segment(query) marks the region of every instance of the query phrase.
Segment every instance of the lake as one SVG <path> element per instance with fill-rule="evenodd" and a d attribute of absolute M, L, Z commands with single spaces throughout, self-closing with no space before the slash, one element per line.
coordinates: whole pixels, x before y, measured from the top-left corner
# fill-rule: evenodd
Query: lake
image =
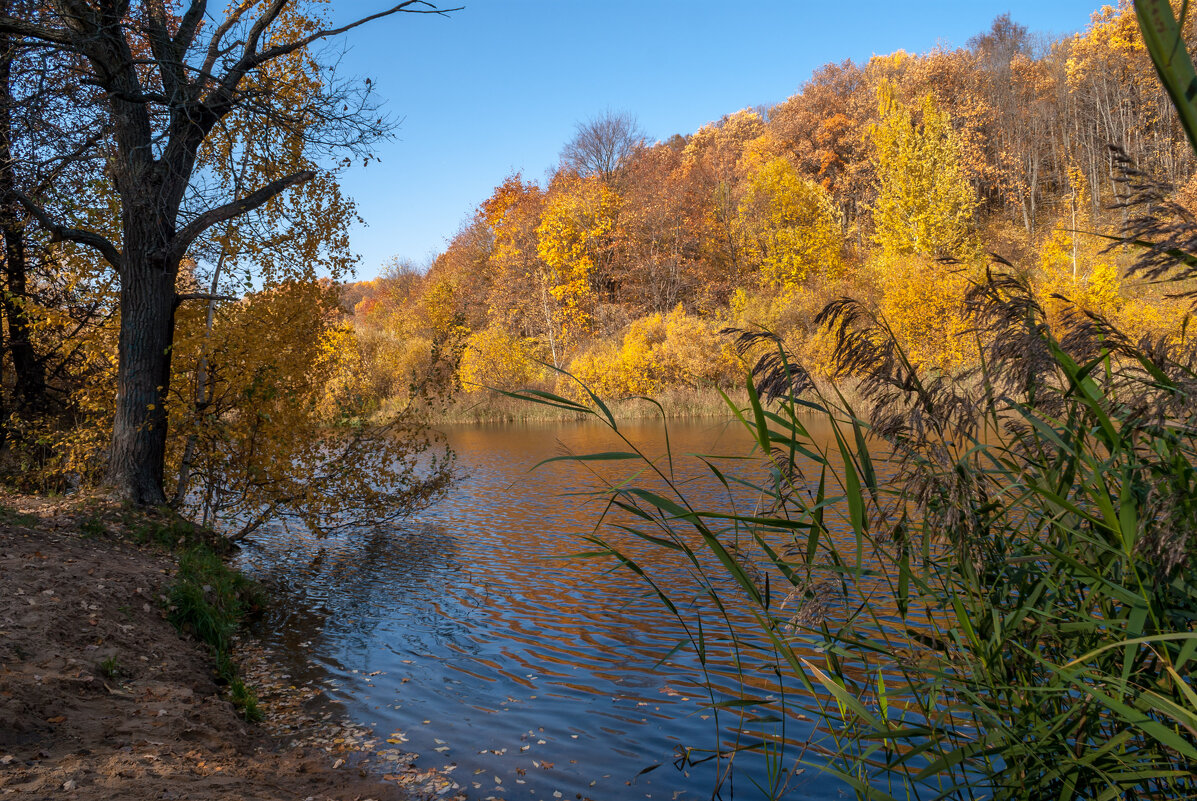
<path fill-rule="evenodd" d="M 420 754 L 420 766 L 448 768 L 469 799 L 710 799 L 725 762 L 702 760 L 720 739 L 732 742 L 735 715 L 723 709 L 719 722 L 709 703 L 734 697 L 744 671 L 762 693 L 780 691 L 764 657 L 742 653 L 740 665 L 710 616 L 704 636 L 713 698 L 705 688 L 702 665 L 684 630 L 639 577 L 604 560 L 571 557 L 590 548 L 579 536 L 593 531 L 604 507 L 581 493 L 598 487 L 598 479 L 584 466 L 562 463 L 531 467 L 568 449 L 578 454 L 622 448 L 608 430 L 591 422 L 450 427 L 446 432 L 464 477 L 443 502 L 399 526 L 346 533 L 321 540 L 279 528 L 264 531 L 242 555 L 242 568 L 277 588 L 282 600 L 260 627 L 266 645 L 290 661 L 283 666 L 297 679 L 317 677 L 352 720 L 369 725 L 383 738 L 396 733 L 402 748 Z M 669 432 L 673 453 L 744 454 L 751 445 L 744 432 L 713 421 L 671 422 Z M 600 533 L 650 565 L 676 603 L 694 598 L 694 585 L 685 561 L 606 525 Z M 770 775 L 765 760 L 745 752 L 722 787 L 722 797 L 758 798 Z M 786 798 L 835 798 L 841 796 L 833 783 L 809 769 L 792 779 Z M 665 450 L 660 424 L 620 424 L 630 437 L 655 455 Z M 687 482 L 687 494 L 714 505 L 727 501 L 710 478 Z M 809 720 L 784 720 L 784 737 L 801 743 L 810 731 Z M 626 463 L 602 463 L 602 475 L 615 479 L 627 473 Z M 730 610 L 735 625 L 755 626 L 745 610 Z M 679 469 L 682 479 L 698 470 L 688 461 Z M 762 725 L 777 737 L 781 723 Z"/>

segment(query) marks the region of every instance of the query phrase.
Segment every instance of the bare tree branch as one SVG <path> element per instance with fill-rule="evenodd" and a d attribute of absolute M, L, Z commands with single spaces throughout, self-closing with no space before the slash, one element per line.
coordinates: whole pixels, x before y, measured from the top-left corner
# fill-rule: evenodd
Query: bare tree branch
<path fill-rule="evenodd" d="M 26 209 L 50 235 L 52 241 L 72 241 L 95 249 L 118 271 L 121 267 L 121 255 L 114 244 L 104 237 L 93 232 L 67 227 L 57 223 L 39 206 L 22 193 L 14 190 L 14 195 Z"/>
<path fill-rule="evenodd" d="M 146 32 L 166 96 L 171 97 L 180 97 L 187 85 L 186 73 L 181 51 L 169 32 L 167 25 L 167 15 L 163 0 L 148 0 L 146 4 Z"/>
<path fill-rule="evenodd" d="M 68 47 L 74 45 L 73 37 L 69 31 L 47 28 L 6 15 L 0 15 L 0 32 L 18 36 L 36 39 Z"/>
<path fill-rule="evenodd" d="M 188 9 L 184 15 L 174 38 L 174 42 L 180 53 L 185 53 L 192 44 L 198 31 L 207 7 L 206 0 L 192 0 Z"/>
<path fill-rule="evenodd" d="M 202 76 L 211 76 L 219 58 L 233 49 L 234 45 L 221 49 L 221 43 L 224 37 L 239 21 L 252 4 L 249 0 L 243 0 L 238 6 L 228 12 L 226 17 L 215 30 L 209 42 L 204 62 L 200 70 Z"/>
<path fill-rule="evenodd" d="M 199 292 L 193 293 L 182 293 L 176 294 L 174 302 L 176 306 L 183 302 L 193 300 L 216 301 L 234 301 L 238 299 L 234 296 Z"/>
<path fill-rule="evenodd" d="M 317 174 L 311 170 L 303 170 L 277 180 L 243 197 L 204 212 L 181 229 L 175 236 L 172 243 L 172 258 L 182 258 L 194 240 L 213 225 L 232 219 L 255 209 L 264 204 L 290 187 L 311 180 Z"/>

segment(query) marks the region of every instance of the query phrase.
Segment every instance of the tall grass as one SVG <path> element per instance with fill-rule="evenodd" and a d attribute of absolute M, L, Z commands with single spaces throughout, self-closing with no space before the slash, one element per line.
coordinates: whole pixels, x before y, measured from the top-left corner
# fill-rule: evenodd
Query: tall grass
<path fill-rule="evenodd" d="M 756 493 L 752 512 L 697 508 L 673 474 L 673 453 L 653 460 L 629 440 L 625 451 L 564 457 L 580 461 L 639 462 L 640 480 L 605 487 L 607 502 L 636 521 L 620 528 L 685 557 L 716 611 L 747 603 L 760 625 L 757 632 L 738 631 L 724 613 L 727 634 L 745 651 L 771 647 L 787 677 L 805 691 L 763 698 L 746 675 L 744 697 L 724 703 L 741 711 L 745 732 L 801 712 L 822 722 L 808 743 L 758 739 L 754 747 L 772 763 L 766 795 L 783 796 L 796 765 L 784 765 L 786 746 L 799 749 L 796 761 L 830 771 L 864 798 L 1176 798 L 1197 795 L 1197 693 L 1188 677 L 1197 651 L 1197 378 L 1192 341 L 1131 343 L 1102 318 L 1075 315 L 1066 338 L 1055 335 L 1025 281 L 1010 270 L 992 272 L 968 296 L 984 358 L 980 368 L 957 374 L 927 373 L 912 365 L 883 321 L 850 300 L 829 306 L 822 321 L 838 329 L 840 367 L 862 378 L 858 389 L 871 411 L 861 416 L 842 396 L 820 390 L 767 333 L 740 332 L 743 348 L 769 348 L 757 365 L 746 408 L 729 407 L 756 442 L 752 467 L 731 473 L 707 459 L 712 480 Z M 634 555 L 595 534 L 590 555 L 612 558 L 641 576 L 704 647 L 687 599 L 669 597 Z M 527 399 L 594 415 L 622 436 L 618 422 L 599 397 L 583 405 L 546 393 L 529 393 Z M 830 423 L 831 437 L 812 436 L 812 415 Z"/>

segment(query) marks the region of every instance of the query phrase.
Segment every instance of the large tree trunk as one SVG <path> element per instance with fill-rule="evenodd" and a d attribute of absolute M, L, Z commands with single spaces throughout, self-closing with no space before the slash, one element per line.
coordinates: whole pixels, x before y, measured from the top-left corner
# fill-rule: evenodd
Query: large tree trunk
<path fill-rule="evenodd" d="M 172 226 L 157 215 L 133 213 L 126 216 L 126 243 L 121 274 L 119 356 L 116 401 L 107 483 L 123 498 L 140 505 L 165 504 L 164 471 L 167 436 L 166 398 L 169 386 L 175 319 L 175 285 L 178 263 L 169 263 L 164 255 Z"/>
<path fill-rule="evenodd" d="M 18 410 L 33 413 L 44 411 L 46 404 L 46 383 L 43 365 L 34 349 L 26 310 L 20 305 L 27 295 L 26 263 L 23 221 L 15 220 L 10 216 L 18 211 L 11 204 L 5 204 L 3 226 L 6 290 L 3 300 L 4 312 L 8 323 L 10 352 L 14 370 L 16 403 Z M 0 184 L 7 183 L 0 177 Z"/>

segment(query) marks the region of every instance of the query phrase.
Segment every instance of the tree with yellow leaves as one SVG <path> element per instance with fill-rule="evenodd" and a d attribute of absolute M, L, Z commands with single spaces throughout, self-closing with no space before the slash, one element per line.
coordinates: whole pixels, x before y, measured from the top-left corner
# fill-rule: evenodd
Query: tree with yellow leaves
<path fill-rule="evenodd" d="M 475 332 L 466 340 L 459 367 L 459 378 L 464 390 L 468 392 L 474 392 L 488 388 L 507 391 L 525 387 L 539 379 L 544 371 L 537 341 L 533 339 L 520 339 L 499 326 L 493 324 L 485 329 Z"/>
<path fill-rule="evenodd" d="M 296 105 L 293 92 L 306 93 L 304 82 L 288 83 L 286 70 L 270 71 L 291 55 L 312 53 L 320 43 L 372 20 L 407 12 L 437 10 L 427 3 L 404 2 L 338 26 L 322 26 L 312 4 L 286 0 L 247 0 L 211 9 L 206 2 L 54 2 L 13 4 L 0 19 L 0 34 L 18 37 L 60 64 L 68 64 L 82 85 L 96 86 L 98 103 L 70 111 L 99 127 L 99 149 L 107 155 L 101 178 L 119 203 L 120 236 L 112 237 L 72 201 L 49 206 L 31 201 L 28 211 L 46 233 L 92 250 L 110 264 L 120 280 L 119 360 L 106 481 L 115 493 L 138 505 L 163 504 L 168 428 L 166 407 L 174 353 L 175 311 L 184 299 L 176 288 L 181 266 L 200 238 L 319 175 L 311 166 L 291 172 L 280 164 L 264 184 L 237 185 L 231 193 L 206 184 L 202 152 L 234 117 L 242 115 L 300 134 L 304 146 L 322 149 L 321 158 L 360 154 L 387 129 L 362 91 L 328 78 L 333 65 L 321 63 L 320 90 Z M 69 162 L 78 157 L 74 141 L 44 138 L 47 159 Z"/>
<path fill-rule="evenodd" d="M 206 334 L 202 315 L 192 312 L 181 317 L 177 369 L 193 373 L 202 352 L 209 365 L 208 392 L 201 415 L 175 414 L 168 465 L 177 469 L 184 454 L 184 439 L 191 444 L 190 489 L 182 506 L 205 524 L 216 527 L 235 539 L 249 536 L 260 524 L 277 517 L 295 517 L 316 531 L 361 520 L 364 514 L 371 521 L 393 519 L 436 499 L 450 481 L 449 465 L 436 438 L 426 430 L 419 405 L 411 404 L 379 425 L 369 425 L 358 417 L 364 401 L 360 357 L 353 329 L 339 320 L 339 287 L 327 281 L 286 281 L 218 308 L 212 330 Z"/>
<path fill-rule="evenodd" d="M 918 115 L 898 99 L 893 85 L 885 81 L 878 90 L 881 121 L 871 130 L 878 192 L 873 211 L 874 238 L 886 258 L 913 254 L 932 257 L 971 255 L 976 249 L 973 227 L 973 214 L 977 206 L 977 198 L 961 167 L 958 147 L 949 116 L 929 93 L 919 102 Z"/>
<path fill-rule="evenodd" d="M 811 275 L 818 273 L 833 276 L 842 268 L 841 246 L 842 233 L 836 208 L 826 190 L 814 181 L 802 177 L 792 163 L 784 157 L 776 157 L 764 162 L 748 176 L 746 189 L 739 205 L 739 227 L 746 239 L 748 258 L 757 265 L 762 285 L 786 293 L 791 292 Z"/>
<path fill-rule="evenodd" d="M 581 177 L 571 173 L 558 175 L 551 187 L 537 231 L 538 242 L 537 253 L 551 272 L 552 285 L 549 291 L 556 302 L 556 313 L 567 341 L 575 341 L 591 329 L 597 293 L 604 291 L 612 295 L 614 291 L 609 269 L 613 253 L 613 237 L 621 204 L 620 197 L 597 176 Z"/>
<path fill-rule="evenodd" d="M 881 251 L 874 264 L 880 275 L 882 312 L 913 363 L 948 367 L 965 361 L 971 354 L 961 303 L 968 283 L 961 266 L 940 264 L 939 259 L 952 256 L 966 261 L 974 257 L 978 249 L 973 230 L 973 213 L 977 205 L 975 193 L 961 169 L 959 150 L 948 113 L 942 111 L 930 93 L 922 98 L 917 115 L 897 98 L 893 85 L 883 81 L 878 91 L 881 120 L 872 130 L 878 196 L 874 208 L 874 238 Z"/>
<path fill-rule="evenodd" d="M 561 328 L 556 299 L 549 290 L 555 285 L 551 269 L 538 256 L 538 232 L 546 194 L 534 183 L 525 181 L 516 173 L 503 181 L 481 205 L 478 215 L 490 230 L 492 245 L 488 265 L 491 276 L 488 319 L 526 337 L 537 336 L 542 340 L 555 367 L 562 367 Z"/>
<path fill-rule="evenodd" d="M 310 52 L 301 48 L 271 61 L 247 80 L 247 90 L 275 91 L 294 107 L 289 125 L 280 125 L 245 110 L 234 110 L 198 151 L 211 184 L 235 196 L 243 186 L 264 183 L 276 171 L 313 173 L 310 178 L 211 229 L 192 246 L 201 260 L 190 263 L 175 288 L 181 298 L 206 304 L 182 303 L 177 312 L 166 408 L 168 428 L 166 474 L 172 480 L 174 506 L 242 536 L 272 515 L 295 515 L 315 527 L 356 514 L 398 514 L 447 477 L 431 474 L 432 482 L 403 467 L 408 455 L 425 454 L 428 442 L 411 412 L 367 425 L 363 418 L 379 404 L 373 387 L 380 372 L 389 372 L 391 390 L 404 369 L 398 348 L 367 342 L 376 363 L 365 365 L 363 343 L 339 319 L 339 282 L 353 270 L 347 230 L 356 218 L 354 204 L 342 195 L 335 172 L 317 171 L 310 138 L 320 121 L 311 117 L 323 89 L 320 65 Z M 285 8 L 268 34 L 267 44 L 299 38 L 321 30 L 320 20 Z M 432 322 L 451 325 L 453 293 L 434 284 L 424 287 Z M 377 363 L 382 354 L 395 364 L 391 370 Z M 348 451 L 355 456 L 335 464 Z"/>

